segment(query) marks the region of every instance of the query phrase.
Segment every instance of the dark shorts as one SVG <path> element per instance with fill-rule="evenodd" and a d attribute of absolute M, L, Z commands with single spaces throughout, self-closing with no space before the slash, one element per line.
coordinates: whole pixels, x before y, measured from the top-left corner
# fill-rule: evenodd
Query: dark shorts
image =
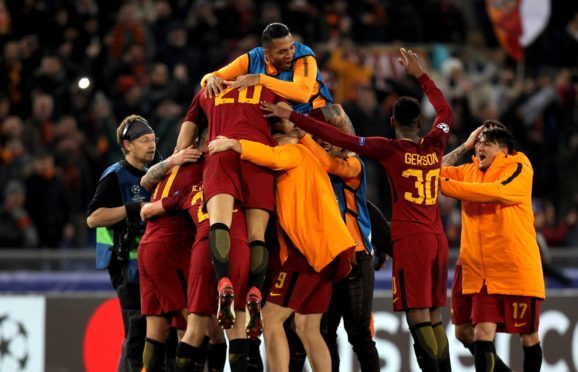
<path fill-rule="evenodd" d="M 188 244 L 180 245 L 160 243 L 146 243 L 139 246 L 138 255 L 138 260 L 140 283 L 141 311 L 143 315 L 159 315 L 172 313 L 187 307 L 187 275 L 189 270 L 190 248 Z"/>
<path fill-rule="evenodd" d="M 274 175 L 272 170 L 268 169 L 240 159 L 240 154 L 233 151 L 226 151 L 206 157 L 203 176 L 204 190 L 204 197 L 205 203 L 213 196 L 221 194 L 228 194 L 233 196 L 236 200 L 240 201 L 242 207 L 246 209 L 263 209 L 269 211 L 273 211 L 274 207 Z"/>
<path fill-rule="evenodd" d="M 210 255 L 208 237 L 207 236 L 195 241 L 190 260 L 190 268 L 188 280 L 188 312 L 198 314 L 216 314 L 218 305 L 217 298 L 217 282 Z M 229 276 L 235 291 L 235 310 L 244 310 L 246 303 L 247 285 L 250 266 L 250 254 L 246 236 L 246 227 L 243 213 L 234 213 L 230 232 L 231 242 L 231 248 L 229 266 Z"/>
<path fill-rule="evenodd" d="M 530 334 L 538 331 L 539 323 L 539 317 L 542 300 L 534 297 L 522 296 L 516 296 L 496 294 L 488 294 L 485 284 L 479 293 L 472 295 L 472 320 L 474 324 L 486 322 L 498 324 L 497 331 L 512 334 Z"/>
<path fill-rule="evenodd" d="M 291 252 L 288 257 L 286 262 L 282 265 L 280 270 L 275 277 L 267 297 L 267 301 L 283 307 L 289 308 L 300 314 L 317 314 L 327 312 L 331 299 L 333 284 L 331 272 L 333 269 L 330 265 L 320 272 L 316 272 L 313 268 L 309 267 L 299 270 L 295 270 L 296 267 L 303 268 L 303 262 L 307 262 L 304 256 L 299 253 Z"/>
<path fill-rule="evenodd" d="M 393 301 L 393 307 L 395 311 L 403 311 L 409 309 L 440 307 L 446 306 L 447 292 L 448 258 L 448 243 L 444 234 L 415 234 L 400 239 L 394 242 L 393 273 L 392 287 Z"/>
<path fill-rule="evenodd" d="M 462 265 L 458 264 L 455 269 L 452 286 L 451 307 L 452 324 L 458 325 L 472 322 L 471 318 L 472 306 L 472 295 L 464 295 L 462 292 Z"/>

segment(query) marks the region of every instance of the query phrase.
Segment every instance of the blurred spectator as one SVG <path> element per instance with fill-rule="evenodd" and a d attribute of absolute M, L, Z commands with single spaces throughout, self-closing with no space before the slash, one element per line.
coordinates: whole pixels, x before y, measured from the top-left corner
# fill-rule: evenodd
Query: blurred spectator
<path fill-rule="evenodd" d="M 24 207 L 26 192 L 24 186 L 20 181 L 12 180 L 5 186 L 3 194 L 3 202 L 0 208 L 0 248 L 32 248 L 38 246 L 38 235 L 33 223 Z"/>
<path fill-rule="evenodd" d="M 54 156 L 47 152 L 39 152 L 34 159 L 33 174 L 26 179 L 26 208 L 34 224 L 37 228 L 40 247 L 54 248 L 62 246 L 65 241 L 70 241 L 73 237 L 74 231 L 70 222 L 71 205 L 70 198 L 70 192 L 66 186 L 60 174 L 57 173 L 54 162 Z"/>
<path fill-rule="evenodd" d="M 389 119 L 392 102 L 402 94 L 423 98 L 416 84 L 399 72 L 397 49 L 386 43 L 416 43 L 424 63 L 432 65 L 432 76 L 452 101 L 457 124 L 448 146 L 463 142 L 473 127 L 484 119 L 497 118 L 508 125 L 519 140 L 519 147 L 530 157 L 535 169 L 534 195 L 551 202 L 556 221 L 566 221 L 578 189 L 578 102 L 578 13 L 575 2 L 552 2 L 552 16 L 543 33 L 527 48 L 525 61 L 516 64 L 499 48 L 486 13 L 485 0 L 462 2 L 454 0 L 338 0 L 329 2 L 317 0 L 264 1 L 248 0 L 127 0 L 119 1 L 78 0 L 56 1 L 34 0 L 0 1 L 0 190 L 13 179 L 25 180 L 32 170 L 32 155 L 42 148 L 55 155 L 54 173 L 65 175 L 61 180 L 73 196 L 68 222 L 105 166 L 122 158 L 114 137 L 118 118 L 135 113 L 151 118 L 151 124 L 162 136 L 159 151 L 165 155 L 172 153 L 172 139 L 202 75 L 226 64 L 230 59 L 259 44 L 259 37 L 265 25 L 279 20 L 290 25 L 297 39 L 303 39 L 317 51 L 317 62 L 338 101 L 343 104 L 360 135 L 390 135 Z M 390 198 L 386 175 L 368 162 L 368 189 L 384 211 L 389 208 Z M 553 240 L 560 245 L 578 244 L 578 228 L 569 225 L 566 240 Z M 87 243 L 78 225 L 72 244 L 79 247 Z M 442 209 L 444 221 L 452 220 L 452 207 Z"/>

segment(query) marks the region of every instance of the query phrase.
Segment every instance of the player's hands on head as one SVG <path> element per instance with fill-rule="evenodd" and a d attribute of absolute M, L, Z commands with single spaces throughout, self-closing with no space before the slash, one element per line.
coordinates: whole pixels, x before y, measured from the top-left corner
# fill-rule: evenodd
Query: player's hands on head
<path fill-rule="evenodd" d="M 290 107 L 278 104 L 279 105 L 263 101 L 261 101 L 260 104 L 261 109 L 265 112 L 264 117 L 279 117 L 277 118 L 288 120 L 292 111 Z"/>
<path fill-rule="evenodd" d="M 233 150 L 239 153 L 241 153 L 242 148 L 238 140 L 234 139 L 230 139 L 224 136 L 218 136 L 208 144 L 208 150 L 211 155 L 221 152 L 229 150 Z"/>
<path fill-rule="evenodd" d="M 258 85 L 260 82 L 260 75 L 258 74 L 248 74 L 237 77 L 237 79 L 229 86 L 234 89 L 237 88 L 246 88 L 246 87 Z"/>
<path fill-rule="evenodd" d="M 206 98 L 212 98 L 218 96 L 225 88 L 228 84 L 225 80 L 217 76 L 214 75 L 207 78 L 205 87 L 204 96 Z"/>
<path fill-rule="evenodd" d="M 400 48 L 401 57 L 397 59 L 400 64 L 405 70 L 407 74 L 413 76 L 417 78 L 426 72 L 424 70 L 420 63 L 419 64 L 419 59 L 416 53 L 411 50 L 407 50 L 404 48 Z"/>
<path fill-rule="evenodd" d="M 475 144 L 484 128 L 483 124 L 471 132 L 471 133 L 468 138 L 464 144 L 465 148 L 468 150 L 470 150 L 474 148 Z"/>

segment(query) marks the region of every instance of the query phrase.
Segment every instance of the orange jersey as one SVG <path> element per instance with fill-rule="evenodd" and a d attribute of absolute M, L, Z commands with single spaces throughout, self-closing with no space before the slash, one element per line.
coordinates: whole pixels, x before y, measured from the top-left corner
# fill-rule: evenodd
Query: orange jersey
<path fill-rule="evenodd" d="M 479 171 L 477 158 L 474 162 L 456 167 L 443 167 L 441 174 L 441 193 L 462 201 L 462 225 L 460 257 L 463 269 L 463 294 L 478 293 L 485 282 L 489 294 L 495 294 L 527 296 L 541 298 L 546 297 L 539 249 L 537 244 L 531 200 L 533 170 L 529 160 L 522 152 L 511 155 L 499 154 L 485 172 Z"/>
<path fill-rule="evenodd" d="M 304 103 L 308 102 L 312 97 L 319 94 L 319 84 L 314 73 L 309 73 L 309 71 L 317 71 L 317 63 L 315 58 L 311 56 L 306 56 L 295 61 L 293 68 L 293 81 L 286 81 L 280 80 L 274 77 L 278 72 L 275 66 L 267 62 L 267 75 L 261 73 L 259 83 L 282 97 L 295 102 Z M 243 54 L 229 64 L 214 72 L 206 74 L 201 81 L 201 86 L 205 87 L 207 78 L 211 76 L 217 76 L 225 80 L 231 81 L 242 75 L 248 74 L 249 70 L 249 58 L 248 54 Z M 326 103 L 325 99 L 320 95 L 313 102 L 313 108 L 324 107 Z"/>
<path fill-rule="evenodd" d="M 362 166 L 360 161 L 356 156 L 351 156 L 344 159 L 331 156 L 309 135 L 305 135 L 300 141 L 319 161 L 327 173 L 340 177 L 347 186 L 353 190 L 357 189 L 361 183 L 362 171 Z M 345 213 L 345 222 L 347 227 L 355 242 L 356 247 L 356 251 L 365 251 L 366 249 L 356 218 L 351 213 Z M 355 194 L 346 190 L 345 195 L 345 200 L 348 209 L 357 215 L 357 204 Z"/>
<path fill-rule="evenodd" d="M 283 170 L 276 178 L 276 210 L 280 225 L 296 247 L 307 259 L 310 265 L 318 272 L 332 262 L 335 257 L 345 250 L 352 248 L 355 244 L 341 217 L 328 175 L 319 162 L 307 148 L 300 144 L 289 144 L 281 146 L 271 147 L 251 141 L 241 140 L 242 151 L 241 158 L 274 170 Z"/>

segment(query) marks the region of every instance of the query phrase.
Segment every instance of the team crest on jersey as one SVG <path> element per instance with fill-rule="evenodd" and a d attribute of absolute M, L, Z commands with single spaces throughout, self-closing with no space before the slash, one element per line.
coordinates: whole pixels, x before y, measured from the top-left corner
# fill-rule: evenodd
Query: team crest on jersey
<path fill-rule="evenodd" d="M 366 138 L 364 137 L 359 137 L 358 144 L 359 142 L 359 146 L 364 146 L 366 142 Z"/>
<path fill-rule="evenodd" d="M 135 195 L 139 194 L 141 189 L 139 185 L 135 185 L 131 186 L 131 190 L 130 188 L 132 194 Z"/>
<path fill-rule="evenodd" d="M 441 129 L 444 133 L 448 133 L 449 131 L 449 126 L 445 123 L 439 123 L 437 126 L 437 128 Z"/>

